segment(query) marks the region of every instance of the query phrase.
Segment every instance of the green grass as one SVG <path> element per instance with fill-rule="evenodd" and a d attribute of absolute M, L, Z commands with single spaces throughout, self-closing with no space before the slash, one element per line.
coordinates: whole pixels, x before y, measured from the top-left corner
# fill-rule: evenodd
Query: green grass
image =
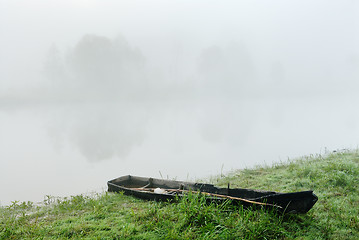
<path fill-rule="evenodd" d="M 62 199 L 52 197 L 48 197 L 41 206 L 28 202 L 13 202 L 10 206 L 0 207 L 0 239 L 359 239 L 359 151 L 350 151 L 338 153 L 305 157 L 269 167 L 263 167 L 234 171 L 224 176 L 212 176 L 209 181 L 220 186 L 227 186 L 228 182 L 233 187 L 238 187 L 288 192 L 312 189 L 319 198 L 318 202 L 307 214 L 299 215 L 284 215 L 266 210 L 243 209 L 241 206 L 235 207 L 226 202 L 222 204 L 205 204 L 205 196 L 191 194 L 177 203 L 165 203 L 144 201 L 120 194 L 106 193 L 89 196 L 80 195 Z"/>

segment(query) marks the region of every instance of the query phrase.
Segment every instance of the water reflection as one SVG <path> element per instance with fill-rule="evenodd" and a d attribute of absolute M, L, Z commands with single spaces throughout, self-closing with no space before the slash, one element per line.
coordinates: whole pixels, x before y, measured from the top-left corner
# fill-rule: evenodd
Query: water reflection
<path fill-rule="evenodd" d="M 169 102 L 161 104 L 112 104 L 108 103 L 96 104 L 83 104 L 49 108 L 45 106 L 15 111 L 10 113 L 0 111 L 0 144 L 2 148 L 0 155 L 2 162 L 0 173 L 1 203 L 6 204 L 13 200 L 26 200 L 41 201 L 44 195 L 66 196 L 106 188 L 106 181 L 117 176 L 128 174 L 158 177 L 167 177 L 185 180 L 217 174 L 221 171 L 222 164 L 226 170 L 253 166 L 257 164 L 269 163 L 311 153 L 323 153 L 326 149 L 357 148 L 359 130 L 358 126 L 359 112 L 351 106 L 359 98 L 352 96 L 340 96 L 335 98 L 330 97 L 277 99 L 244 99 L 241 104 L 225 99 L 215 101 Z"/>

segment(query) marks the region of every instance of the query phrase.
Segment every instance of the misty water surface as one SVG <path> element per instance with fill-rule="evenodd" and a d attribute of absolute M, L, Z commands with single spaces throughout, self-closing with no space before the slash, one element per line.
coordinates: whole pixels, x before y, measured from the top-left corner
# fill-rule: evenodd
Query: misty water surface
<path fill-rule="evenodd" d="M 191 180 L 259 164 L 268 164 L 301 156 L 346 148 L 357 148 L 359 141 L 359 113 L 357 109 L 359 80 L 359 5 L 353 1 L 220 1 L 54 1 L 10 1 L 0 0 L 0 204 L 8 204 L 14 200 L 41 201 L 45 195 L 66 196 L 106 189 L 106 181 L 125 174 L 184 180 Z"/>

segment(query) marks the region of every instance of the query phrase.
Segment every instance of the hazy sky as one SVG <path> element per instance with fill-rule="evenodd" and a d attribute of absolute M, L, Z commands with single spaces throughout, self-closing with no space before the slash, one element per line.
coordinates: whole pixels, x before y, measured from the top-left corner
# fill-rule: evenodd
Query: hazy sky
<path fill-rule="evenodd" d="M 324 81 L 335 82 L 340 78 L 353 78 L 350 74 L 358 64 L 358 14 L 359 4 L 355 1 L 186 1 L 44 1 L 12 1 L 0 0 L 0 15 L 1 47 L 2 85 L 20 85 L 36 81 L 45 55 L 52 44 L 56 44 L 62 51 L 71 48 L 84 34 L 95 34 L 112 38 L 121 34 L 133 45 L 139 48 L 155 67 L 167 69 L 177 61 L 180 67 L 190 67 L 203 49 L 214 45 L 225 46 L 234 41 L 244 45 L 255 63 L 258 79 L 265 82 L 274 65 L 280 62 L 290 78 L 286 79 L 289 84 L 293 84 Z"/>
<path fill-rule="evenodd" d="M 286 1 L 210 1 L 158 0 L 94 1 L 88 0 L 34 1 L 0 0 L 0 144 L 1 182 L 11 181 L 18 166 L 25 166 L 16 176 L 24 175 L 40 184 L 42 177 L 71 176 L 68 183 L 94 175 L 92 184 L 123 174 L 155 175 L 159 170 L 172 176 L 205 176 L 218 172 L 222 164 L 228 169 L 254 165 L 264 161 L 271 162 L 284 158 L 319 152 L 326 148 L 332 149 L 356 147 L 359 143 L 359 113 L 356 108 L 359 83 L 359 3 L 355 1 L 314 0 Z M 27 198 L 4 186 L 9 196 L 4 201 L 18 197 Z M 37 194 L 45 194 L 51 186 L 44 186 Z M 45 176 L 37 169 L 38 165 L 47 170 Z M 81 191 L 79 186 L 72 191 Z"/>

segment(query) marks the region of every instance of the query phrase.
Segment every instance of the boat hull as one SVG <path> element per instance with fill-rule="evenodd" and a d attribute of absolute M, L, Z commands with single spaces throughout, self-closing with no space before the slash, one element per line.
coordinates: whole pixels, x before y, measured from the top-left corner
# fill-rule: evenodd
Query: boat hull
<path fill-rule="evenodd" d="M 122 192 L 127 195 L 131 195 L 143 199 L 161 201 L 172 201 L 181 197 L 188 191 L 200 192 L 209 195 L 208 201 L 216 201 L 218 202 L 225 201 L 229 198 L 233 204 L 239 204 L 245 206 L 273 208 L 286 213 L 305 213 L 309 211 L 318 200 L 317 196 L 311 191 L 306 191 L 287 193 L 282 193 L 276 192 L 237 188 L 233 189 L 229 188 L 219 188 L 211 184 L 186 182 L 153 178 L 149 178 L 127 175 L 108 181 L 108 192 Z M 156 188 L 167 190 L 165 193 L 157 193 L 152 190 Z"/>

